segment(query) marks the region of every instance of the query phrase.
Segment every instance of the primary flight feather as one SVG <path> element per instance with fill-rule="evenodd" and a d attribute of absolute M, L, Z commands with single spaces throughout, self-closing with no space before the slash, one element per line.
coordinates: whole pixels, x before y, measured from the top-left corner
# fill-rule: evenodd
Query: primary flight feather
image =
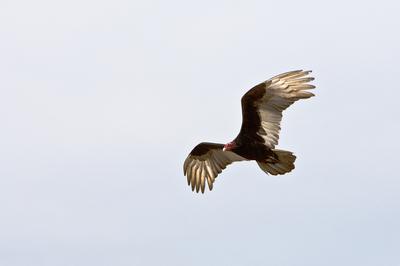
<path fill-rule="evenodd" d="M 212 190 L 214 182 L 218 174 L 230 164 L 237 161 L 250 160 L 255 160 L 264 172 L 274 175 L 286 174 L 295 168 L 294 163 L 296 157 L 292 152 L 276 149 L 275 147 L 278 143 L 282 111 L 299 99 L 306 99 L 315 95 L 308 91 L 316 87 L 308 83 L 315 78 L 307 76 L 311 71 L 296 70 L 278 75 L 268 80 L 257 85 L 248 91 L 241 99 L 242 111 L 242 125 L 238 136 L 232 141 L 226 144 L 221 144 L 204 142 L 197 145 L 190 153 L 184 163 L 183 170 L 188 182 L 193 191 L 204 193 L 206 182 L 210 190 Z"/>

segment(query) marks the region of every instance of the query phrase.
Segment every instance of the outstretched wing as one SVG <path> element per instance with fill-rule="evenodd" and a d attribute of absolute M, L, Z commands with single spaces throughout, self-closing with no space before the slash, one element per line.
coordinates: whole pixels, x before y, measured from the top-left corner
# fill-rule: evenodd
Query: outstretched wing
<path fill-rule="evenodd" d="M 296 70 L 278 75 L 264 82 L 259 84 L 248 91 L 241 99 L 242 107 L 242 114 L 243 118 L 241 130 L 239 134 L 240 137 L 254 140 L 262 143 L 271 149 L 275 147 L 278 143 L 280 127 L 280 123 L 282 118 L 282 112 L 297 100 L 311 97 L 315 95 L 307 90 L 315 88 L 315 86 L 307 83 L 315 79 L 312 77 L 306 77 L 311 71 Z"/>
<path fill-rule="evenodd" d="M 202 193 L 204 193 L 206 180 L 207 181 L 209 189 L 212 190 L 214 181 L 218 174 L 230 164 L 236 161 L 247 160 L 231 151 L 223 151 L 224 144 L 208 143 L 203 142 L 197 145 L 190 153 L 186 159 L 183 167 L 185 176 L 187 176 L 188 185 L 191 185 L 193 191 L 199 192 L 200 188 Z"/>

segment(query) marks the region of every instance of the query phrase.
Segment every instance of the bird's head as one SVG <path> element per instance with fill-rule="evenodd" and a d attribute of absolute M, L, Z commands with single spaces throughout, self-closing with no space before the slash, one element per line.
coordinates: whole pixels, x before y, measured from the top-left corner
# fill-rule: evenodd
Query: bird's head
<path fill-rule="evenodd" d="M 230 142 L 224 145 L 223 151 L 229 151 L 237 147 L 237 144 L 233 141 L 231 142 Z"/>

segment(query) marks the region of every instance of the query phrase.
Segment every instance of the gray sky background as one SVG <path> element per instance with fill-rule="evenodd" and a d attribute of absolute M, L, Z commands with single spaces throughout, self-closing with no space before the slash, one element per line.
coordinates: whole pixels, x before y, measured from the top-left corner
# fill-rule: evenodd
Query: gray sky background
<path fill-rule="evenodd" d="M 1 0 L 0 8 L 0 265 L 270 265 L 288 266 L 336 265 L 400 265 L 400 176 L 398 170 L 400 125 L 399 120 L 400 34 L 399 4 L 395 1 L 226 1 L 21 1 Z M 298 157 L 295 171 L 279 178 L 265 175 L 255 163 L 238 163 L 230 166 L 219 176 L 212 192 L 200 195 L 191 192 L 182 173 L 182 163 L 193 146 L 202 141 L 228 142 L 237 135 L 241 122 L 240 97 L 252 86 L 279 73 L 296 69 L 313 69 L 317 97 L 296 103 L 284 113 L 279 148 L 294 151 Z"/>

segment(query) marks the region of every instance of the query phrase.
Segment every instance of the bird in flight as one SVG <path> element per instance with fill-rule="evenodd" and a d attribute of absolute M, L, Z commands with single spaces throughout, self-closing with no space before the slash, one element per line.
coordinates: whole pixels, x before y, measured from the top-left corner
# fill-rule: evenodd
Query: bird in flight
<path fill-rule="evenodd" d="M 251 88 L 241 99 L 242 113 L 242 123 L 240 131 L 237 137 L 232 141 L 226 144 L 203 142 L 199 144 L 190 152 L 183 165 L 184 174 L 187 178 L 188 185 L 195 191 L 204 193 L 206 181 L 210 190 L 212 190 L 214 182 L 218 174 L 230 164 L 237 161 L 255 160 L 263 171 L 268 174 L 277 175 L 281 175 L 289 172 L 295 168 L 294 164 L 296 157 L 292 152 L 274 148 L 278 143 L 282 112 L 297 100 L 310 98 L 315 95 L 307 90 L 316 88 L 308 83 L 315 78 L 307 76 L 311 71 L 296 70 L 278 75 Z"/>

